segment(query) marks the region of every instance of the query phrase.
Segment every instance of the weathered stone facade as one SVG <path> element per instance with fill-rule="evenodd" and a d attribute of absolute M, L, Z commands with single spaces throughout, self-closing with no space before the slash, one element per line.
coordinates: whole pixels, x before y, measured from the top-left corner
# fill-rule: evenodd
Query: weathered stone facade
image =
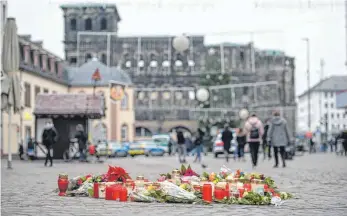
<path fill-rule="evenodd" d="M 116 66 L 129 73 L 134 84 L 139 88 L 153 88 L 188 87 L 195 87 L 200 85 L 202 74 L 217 73 L 227 73 L 233 76 L 231 84 L 251 83 L 265 81 L 277 81 L 278 85 L 274 88 L 270 86 L 259 90 L 259 95 L 264 94 L 263 99 L 259 99 L 265 103 L 261 106 L 272 110 L 278 107 L 295 106 L 294 74 L 295 70 L 294 58 L 286 56 L 284 52 L 273 50 L 258 50 L 253 43 L 243 44 L 224 43 L 213 45 L 205 45 L 204 35 L 188 35 L 190 42 L 190 48 L 182 53 L 178 53 L 172 46 L 173 36 L 155 36 L 121 37 L 117 36 L 118 24 L 120 17 L 115 4 L 86 5 L 67 5 L 60 7 L 64 10 L 65 30 L 65 47 L 66 59 L 70 65 L 82 64 L 94 55 L 102 62 L 111 66 Z M 146 121 L 153 121 L 158 122 L 162 121 L 164 111 L 156 110 L 152 107 L 145 111 L 141 110 L 136 111 L 136 118 L 139 122 Z M 190 121 L 196 121 L 196 115 L 191 115 L 189 110 L 170 110 L 170 119 Z M 295 108 L 288 113 L 294 131 L 295 119 Z M 242 93 L 254 98 L 254 91 L 243 89 Z M 135 93 L 136 106 L 141 105 L 142 101 L 138 99 L 139 90 Z M 186 104 L 188 97 L 182 97 L 181 101 L 174 105 Z M 161 97 L 157 97 L 158 106 L 164 105 L 167 101 L 158 102 Z M 276 102 L 268 102 L 276 94 Z M 226 104 L 232 104 L 228 99 L 222 98 Z"/>

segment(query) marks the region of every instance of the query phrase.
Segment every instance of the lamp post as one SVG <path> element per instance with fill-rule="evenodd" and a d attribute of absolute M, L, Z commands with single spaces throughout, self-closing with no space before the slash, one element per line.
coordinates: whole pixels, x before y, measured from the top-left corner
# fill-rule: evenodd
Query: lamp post
<path fill-rule="evenodd" d="M 306 55 L 307 73 L 307 82 L 308 92 L 307 90 L 308 98 L 308 131 L 311 131 L 311 101 L 310 78 L 310 39 L 308 38 L 303 38 L 303 39 L 306 43 Z"/>

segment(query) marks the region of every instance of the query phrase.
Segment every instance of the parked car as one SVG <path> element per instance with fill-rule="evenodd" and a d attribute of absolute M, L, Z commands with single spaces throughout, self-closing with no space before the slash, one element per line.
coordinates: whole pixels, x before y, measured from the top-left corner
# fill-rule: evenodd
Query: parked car
<path fill-rule="evenodd" d="M 148 140 L 142 140 L 144 141 L 139 140 L 129 144 L 129 148 L 128 153 L 131 157 L 133 157 L 137 155 L 144 155 L 145 153 L 145 149 L 146 143 L 144 143 Z"/>
<path fill-rule="evenodd" d="M 166 153 L 163 147 L 158 144 L 157 142 L 153 141 L 147 141 L 145 145 L 145 156 L 162 156 Z"/>
<path fill-rule="evenodd" d="M 162 148 L 165 152 L 166 153 L 170 152 L 169 151 L 169 146 L 170 138 L 171 138 L 169 134 L 160 134 L 152 136 L 152 140 L 157 143 L 158 143 L 160 148 Z"/>
<path fill-rule="evenodd" d="M 221 138 L 222 138 L 222 132 L 221 132 L 217 134 L 217 135 L 213 141 L 213 152 L 216 158 L 217 158 L 219 154 L 224 154 L 224 144 Z M 233 140 L 231 142 L 231 146 L 229 150 L 229 154 L 233 154 L 236 151 L 237 147 L 236 138 L 236 134 L 235 130 L 232 130 L 233 134 Z"/>
<path fill-rule="evenodd" d="M 117 157 L 126 157 L 128 154 L 128 146 L 122 143 L 115 141 L 110 141 L 106 142 L 104 141 L 97 145 L 97 151 L 100 156 Z"/>

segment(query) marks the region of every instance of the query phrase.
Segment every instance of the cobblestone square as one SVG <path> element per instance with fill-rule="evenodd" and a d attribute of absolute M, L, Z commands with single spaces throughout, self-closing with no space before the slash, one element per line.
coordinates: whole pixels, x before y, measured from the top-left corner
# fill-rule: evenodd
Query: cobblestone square
<path fill-rule="evenodd" d="M 180 215 L 235 215 L 239 214 L 258 215 L 347 215 L 347 157 L 328 153 L 322 154 L 299 156 L 292 161 L 288 161 L 287 168 L 272 168 L 273 161 L 263 160 L 261 155 L 259 165 L 254 171 L 262 172 L 267 176 L 272 176 L 281 190 L 293 193 L 297 199 L 288 200 L 280 206 L 270 206 L 212 205 L 208 206 L 194 205 L 131 203 L 122 203 L 88 198 L 70 197 L 60 197 L 52 191 L 57 187 L 57 178 L 59 173 L 66 173 L 71 177 L 90 173 L 97 174 L 107 172 L 107 164 L 122 166 L 129 172 L 132 177 L 142 174 L 153 180 L 161 173 L 167 172 L 180 166 L 176 157 L 166 157 L 148 158 L 142 157 L 115 159 L 109 159 L 103 164 L 97 164 L 65 163 L 61 161 L 56 161 L 53 167 L 43 167 L 43 161 L 28 162 L 14 161 L 12 170 L 6 170 L 6 160 L 2 160 L 1 171 L 1 185 L 2 189 L 1 212 L 3 216 L 12 215 L 93 215 L 165 215 L 169 216 Z M 241 168 L 247 172 L 251 171 L 250 158 L 247 162 L 229 161 L 228 165 L 223 158 L 214 159 L 210 156 L 203 159 L 208 166 L 207 171 L 217 171 L 224 164 L 233 169 Z M 202 168 L 197 164 L 191 163 L 193 168 L 198 172 L 203 172 Z M 188 162 L 194 161 L 190 156 Z"/>

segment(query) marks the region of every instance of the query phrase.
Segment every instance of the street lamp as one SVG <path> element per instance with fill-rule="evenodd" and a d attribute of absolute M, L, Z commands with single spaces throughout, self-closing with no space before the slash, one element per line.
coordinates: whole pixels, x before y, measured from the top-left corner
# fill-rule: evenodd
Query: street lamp
<path fill-rule="evenodd" d="M 308 131 L 311 131 L 311 100 L 310 83 L 310 39 L 308 38 L 303 38 L 303 39 L 306 43 L 306 55 L 307 73 L 307 82 L 308 92 L 307 90 L 308 98 Z"/>
<path fill-rule="evenodd" d="M 188 38 L 184 35 L 180 35 L 182 36 L 178 36 L 173 39 L 173 48 L 179 52 L 183 52 L 189 48 L 189 44 L 190 42 Z"/>

